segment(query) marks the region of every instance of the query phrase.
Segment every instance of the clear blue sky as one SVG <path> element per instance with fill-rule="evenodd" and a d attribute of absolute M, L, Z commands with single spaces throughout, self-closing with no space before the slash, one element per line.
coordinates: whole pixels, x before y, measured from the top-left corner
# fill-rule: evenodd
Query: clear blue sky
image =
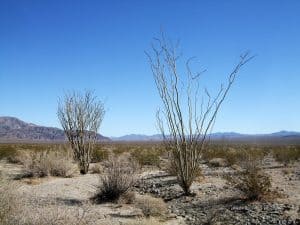
<path fill-rule="evenodd" d="M 203 68 L 207 69 L 207 85 L 213 89 L 218 82 L 223 80 L 237 61 L 239 54 L 245 50 L 250 50 L 258 56 L 243 69 L 219 114 L 214 131 L 233 131 L 245 133 L 266 133 L 281 130 L 300 130 L 300 1 L 267 0 L 191 1 L 152 1 L 91 1 L 64 0 L 38 1 L 0 0 L 0 116 L 8 115 L 17 117 L 23 120 L 47 126 L 59 126 L 56 114 L 58 98 L 67 90 L 94 89 L 97 96 L 105 101 L 107 112 L 100 131 L 103 135 L 116 136 L 133 133 L 152 134 L 156 132 L 155 112 L 160 103 L 144 50 L 148 49 L 152 38 L 157 35 L 162 27 L 169 37 L 181 40 L 181 46 L 184 56 L 197 56 Z"/>

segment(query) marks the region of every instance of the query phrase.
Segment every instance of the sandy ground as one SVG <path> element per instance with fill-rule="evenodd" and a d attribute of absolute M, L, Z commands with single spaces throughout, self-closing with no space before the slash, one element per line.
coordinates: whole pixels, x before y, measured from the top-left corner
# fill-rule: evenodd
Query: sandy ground
<path fill-rule="evenodd" d="M 92 204 L 88 199 L 93 196 L 100 182 L 98 174 L 90 174 L 82 175 L 78 174 L 71 178 L 48 177 L 44 178 L 27 178 L 17 181 L 19 183 L 17 191 L 19 192 L 22 197 L 22 203 L 31 213 L 46 214 L 57 216 L 63 212 L 78 217 L 85 216 L 92 224 L 123 225 L 131 224 L 139 220 L 145 219 L 140 209 L 136 208 L 132 205 L 126 204 L 115 204 L 111 203 L 99 204 Z M 11 178 L 18 176 L 22 173 L 22 166 L 20 165 L 7 163 L 4 161 L 0 161 L 0 171 L 5 175 Z M 182 218 L 175 218 L 161 219 L 159 218 L 154 220 L 161 223 L 158 224 L 169 225 L 178 225 L 185 224 Z"/>
<path fill-rule="evenodd" d="M 97 224 L 130 224 L 142 217 L 141 210 L 133 207 L 132 205 L 107 203 L 98 205 L 89 203 L 88 199 L 94 194 L 99 183 L 99 175 L 95 174 L 80 175 L 78 174 L 71 178 L 63 178 L 51 177 L 36 179 L 23 179 L 18 181 L 19 184 L 18 191 L 22 196 L 22 203 L 38 213 L 42 210 L 58 210 L 54 214 L 60 210 L 64 210 L 74 214 L 85 214 Z M 295 218 L 299 218 L 300 201 L 300 167 L 299 163 L 293 165 L 287 168 L 277 163 L 271 159 L 266 164 L 265 171 L 271 175 L 273 189 L 283 194 L 283 197 L 274 199 L 273 202 L 292 204 L 296 206 L 295 209 L 288 212 L 289 216 Z M 204 178 L 195 183 L 192 188 L 202 202 L 205 202 L 208 195 L 211 203 L 225 196 L 233 196 L 236 194 L 226 184 L 225 180 L 222 178 L 222 174 L 228 172 L 228 168 L 212 168 L 204 167 Z M 11 164 L 1 161 L 0 164 L 0 171 L 10 177 L 14 177 L 22 172 L 22 165 Z M 160 222 L 167 225 L 185 224 L 184 218 L 175 215 L 174 218 Z M 159 175 L 162 171 L 154 170 L 144 172 L 141 176 L 143 177 Z"/>

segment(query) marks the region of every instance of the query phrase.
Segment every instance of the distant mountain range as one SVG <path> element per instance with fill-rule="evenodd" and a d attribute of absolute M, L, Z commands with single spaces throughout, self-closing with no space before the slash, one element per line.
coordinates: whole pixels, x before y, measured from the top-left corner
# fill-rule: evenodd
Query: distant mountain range
<path fill-rule="evenodd" d="M 58 128 L 41 126 L 30 123 L 25 122 L 17 118 L 13 117 L 0 117 L 0 142 L 23 141 L 54 142 L 58 142 L 66 140 L 63 130 Z M 210 137 L 213 141 L 225 141 L 260 143 L 283 143 L 300 144 L 300 132 L 288 131 L 281 131 L 276 133 L 266 134 L 255 134 L 253 135 L 236 133 L 234 132 L 224 132 L 212 133 Z M 100 141 L 162 141 L 162 135 L 158 134 L 152 135 L 132 134 L 119 137 L 111 137 L 109 138 L 99 134 L 97 138 Z"/>
<path fill-rule="evenodd" d="M 58 142 L 66 140 L 65 135 L 63 130 L 58 128 L 41 126 L 30 123 L 27 123 L 17 118 L 13 117 L 0 117 L 0 142 L 11 141 L 35 141 L 44 142 L 42 141 L 49 142 Z M 110 139 L 99 134 L 98 133 L 97 139 L 101 141 L 109 141 Z"/>
<path fill-rule="evenodd" d="M 209 138 L 213 141 L 236 142 L 242 142 L 259 143 L 263 142 L 264 143 L 289 143 L 293 144 L 295 143 L 300 144 L 300 132 L 288 131 L 280 131 L 275 133 L 267 134 L 242 134 L 234 132 L 224 132 L 212 133 Z M 111 140 L 116 141 L 158 141 L 162 140 L 162 135 L 157 134 L 153 135 L 129 134 L 131 135 L 127 135 L 119 137 L 110 137 Z"/>

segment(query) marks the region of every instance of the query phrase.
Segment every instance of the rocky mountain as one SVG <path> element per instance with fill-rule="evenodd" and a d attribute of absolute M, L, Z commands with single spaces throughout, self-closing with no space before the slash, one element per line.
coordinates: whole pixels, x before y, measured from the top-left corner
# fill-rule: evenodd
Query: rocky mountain
<path fill-rule="evenodd" d="M 65 139 L 64 131 L 58 128 L 41 126 L 30 123 L 25 122 L 17 118 L 13 117 L 0 117 L 0 141 L 12 141 L 16 140 L 23 141 L 64 141 Z M 110 140 L 110 139 L 99 134 L 98 135 L 97 139 L 102 141 L 106 141 Z"/>

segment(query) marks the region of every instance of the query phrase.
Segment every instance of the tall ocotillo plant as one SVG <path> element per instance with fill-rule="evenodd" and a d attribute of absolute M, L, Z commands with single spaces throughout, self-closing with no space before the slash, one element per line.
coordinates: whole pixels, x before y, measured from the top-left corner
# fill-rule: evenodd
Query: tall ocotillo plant
<path fill-rule="evenodd" d="M 215 97 L 212 97 L 206 88 L 200 88 L 200 78 L 203 71 L 199 73 L 192 72 L 190 65 L 193 58 L 188 59 L 185 64 L 186 67 L 184 75 L 178 68 L 178 62 L 181 57 L 177 52 L 179 44 L 174 45 L 171 41 L 167 41 L 163 33 L 159 39 L 155 39 L 151 46 L 151 52 L 145 52 L 149 59 L 150 65 L 158 92 L 163 104 L 162 109 L 158 110 L 157 115 L 158 126 L 163 136 L 166 149 L 170 151 L 171 155 L 171 164 L 177 175 L 178 182 L 187 196 L 191 193 L 190 188 L 193 182 L 199 173 L 200 169 L 200 161 L 202 153 L 209 142 L 210 133 L 221 105 L 226 97 L 234 82 L 238 73 L 243 66 L 253 58 L 248 52 L 240 56 L 240 60 L 228 77 L 227 84 L 220 87 Z M 167 134 L 164 128 L 167 127 Z"/>
<path fill-rule="evenodd" d="M 87 91 L 83 94 L 79 92 L 74 92 L 65 94 L 64 98 L 60 100 L 57 115 L 66 135 L 74 154 L 74 158 L 78 163 L 81 174 L 85 174 L 88 172 L 91 154 L 94 146 L 97 139 L 97 133 L 103 119 L 105 112 L 104 108 L 104 104 L 96 98 L 91 91 Z"/>

